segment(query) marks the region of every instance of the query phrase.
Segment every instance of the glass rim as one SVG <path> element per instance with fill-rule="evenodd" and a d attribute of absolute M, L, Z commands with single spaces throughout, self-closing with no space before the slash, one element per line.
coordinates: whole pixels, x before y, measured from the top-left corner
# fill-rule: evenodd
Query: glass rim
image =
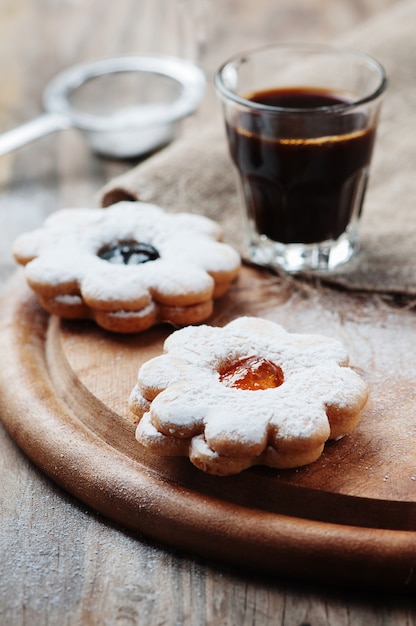
<path fill-rule="evenodd" d="M 224 61 L 216 72 L 214 80 L 217 91 L 223 96 L 242 106 L 259 111 L 273 113 L 299 114 L 312 113 L 336 113 L 345 111 L 375 100 L 381 96 L 386 89 L 388 81 L 386 71 L 382 64 L 370 55 L 351 48 L 328 44 L 310 43 L 278 43 L 276 44 L 268 44 L 235 54 Z M 305 107 L 295 107 L 277 106 L 260 103 L 241 96 L 231 90 L 224 84 L 223 75 L 225 70 L 237 62 L 243 63 L 246 57 L 272 49 L 279 50 L 310 50 L 314 52 L 331 53 L 352 56 L 362 61 L 377 72 L 380 78 L 378 87 L 367 95 L 344 103 L 336 103 L 328 105 Z"/>

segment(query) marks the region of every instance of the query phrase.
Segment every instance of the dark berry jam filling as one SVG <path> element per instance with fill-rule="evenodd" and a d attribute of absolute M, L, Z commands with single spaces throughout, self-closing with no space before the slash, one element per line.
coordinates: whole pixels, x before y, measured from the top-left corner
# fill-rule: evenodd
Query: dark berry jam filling
<path fill-rule="evenodd" d="M 158 251 L 152 245 L 134 240 L 122 240 L 114 244 L 110 244 L 105 246 L 98 251 L 98 256 L 102 259 L 115 264 L 136 265 L 144 263 L 158 259 L 160 256 Z"/>

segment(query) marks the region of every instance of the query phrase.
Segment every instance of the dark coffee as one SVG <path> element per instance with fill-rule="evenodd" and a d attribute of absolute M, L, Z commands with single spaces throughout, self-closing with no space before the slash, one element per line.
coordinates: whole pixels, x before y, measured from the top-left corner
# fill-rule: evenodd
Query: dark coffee
<path fill-rule="evenodd" d="M 353 213 L 360 214 L 375 137 L 375 128 L 368 128 L 365 112 L 347 113 L 344 106 L 333 107 L 349 103 L 346 98 L 322 89 L 290 88 L 253 93 L 249 99 L 260 104 L 287 109 L 281 116 L 266 107 L 247 112 L 240 112 L 226 124 L 232 158 L 240 174 L 247 207 L 257 232 L 280 243 L 315 243 L 337 239 L 345 231 Z M 310 109 L 306 117 L 304 109 Z"/>

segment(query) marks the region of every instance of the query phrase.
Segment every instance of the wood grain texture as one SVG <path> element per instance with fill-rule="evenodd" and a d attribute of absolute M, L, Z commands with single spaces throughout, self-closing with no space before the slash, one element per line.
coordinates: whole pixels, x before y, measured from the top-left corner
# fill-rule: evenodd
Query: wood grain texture
<path fill-rule="evenodd" d="M 0 373 L 0 412 L 9 432 L 26 453 L 53 480 L 96 511 L 129 529 L 174 547 L 223 563 L 253 568 L 257 571 L 328 583 L 334 579 L 343 584 L 414 593 L 416 586 L 413 567 L 416 557 L 416 491 L 413 456 L 413 433 L 416 423 L 407 406 L 414 404 L 413 384 L 416 374 L 411 368 L 401 369 L 403 346 L 416 342 L 416 329 L 412 310 L 374 307 L 371 299 L 323 290 L 299 291 L 296 284 L 271 278 L 269 274 L 245 267 L 228 295 L 221 300 L 209 324 L 224 324 L 242 314 L 258 315 L 281 322 L 297 331 L 325 327 L 327 334 L 345 339 L 353 355 L 352 366 L 359 370 L 368 383 L 373 398 L 364 411 L 359 427 L 342 441 L 328 444 L 320 460 L 304 468 L 279 472 L 257 468 L 229 478 L 210 477 L 192 466 L 186 458 L 161 458 L 145 452 L 134 439 L 135 422 L 126 405 L 141 363 L 161 353 L 163 342 L 171 330 L 166 325 L 138 335 L 122 337 L 102 331 L 90 322 L 62 322 L 43 313 L 20 271 L 12 280 L 2 301 L 0 321 L 0 351 L 8 356 L 8 367 Z M 386 389 L 385 372 L 389 369 L 395 387 Z"/>
<path fill-rule="evenodd" d="M 111 523 L 64 492 L 37 470 L 0 426 L 0 623 L 32 626 L 82 624 L 204 625 L 208 624 L 241 625 L 328 626 L 415 625 L 416 615 L 411 601 L 389 594 L 372 594 L 311 584 L 301 585 L 276 576 L 259 577 L 248 571 L 240 572 L 170 550 Z M 72 63 L 115 54 L 134 53 L 147 24 L 136 17 L 142 2 L 89 0 L 83 2 L 39 0 L 4 0 L 0 7 L 0 58 L 3 87 L 0 94 L 0 130 L 5 130 L 41 112 L 41 92 L 47 80 Z M 10 253 L 11 243 L 18 233 L 40 225 L 47 214 L 61 207 L 91 205 L 100 186 L 131 165 L 101 160 L 91 155 L 79 134 L 69 131 L 42 140 L 0 160 L 0 281 L 3 286 L 15 269 Z M 329 0 L 261 1 L 238 0 L 219 3 L 215 0 L 214 29 L 203 56 L 209 72 L 234 49 L 272 39 L 329 39 L 345 32 L 360 21 L 394 4 L 398 0 L 361 0 L 334 2 Z M 215 96 L 209 89 L 200 114 L 211 115 Z M 7 367 L 7 355 L 2 354 L 3 367 Z"/>

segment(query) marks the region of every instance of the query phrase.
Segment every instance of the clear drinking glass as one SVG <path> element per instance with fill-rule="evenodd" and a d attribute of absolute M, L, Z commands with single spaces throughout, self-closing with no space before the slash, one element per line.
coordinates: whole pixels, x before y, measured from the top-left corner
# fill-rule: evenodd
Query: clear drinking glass
<path fill-rule="evenodd" d="M 216 74 L 216 85 L 222 104 L 230 153 L 236 169 L 248 231 L 248 254 L 255 263 L 294 272 L 305 270 L 330 270 L 349 260 L 359 248 L 359 222 L 366 189 L 382 98 L 387 82 L 384 68 L 374 59 L 356 51 L 325 45 L 300 45 L 277 44 L 237 55 L 223 64 Z"/>

